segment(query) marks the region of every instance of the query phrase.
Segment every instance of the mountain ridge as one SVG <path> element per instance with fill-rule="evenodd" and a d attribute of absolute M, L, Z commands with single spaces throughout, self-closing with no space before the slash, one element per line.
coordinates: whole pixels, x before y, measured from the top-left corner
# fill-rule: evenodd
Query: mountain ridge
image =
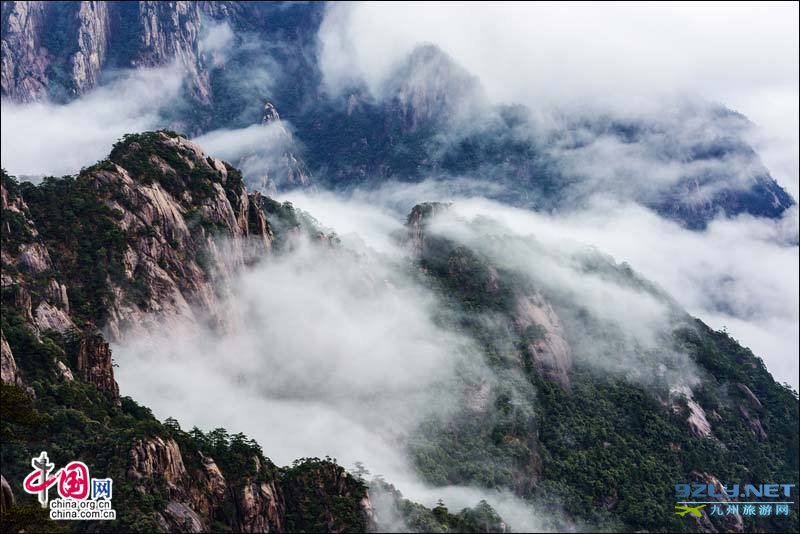
<path fill-rule="evenodd" d="M 17 431 L 10 453 L 3 455 L 4 479 L 13 484 L 35 448 L 45 446 L 36 428 L 43 424 L 62 442 L 62 455 L 92 458 L 124 486 L 126 507 L 146 514 L 145 523 L 122 517 L 128 529 L 204 529 L 223 524 L 236 529 L 368 529 L 381 519 L 368 500 L 367 485 L 390 499 L 392 509 L 402 511 L 408 528 L 505 529 L 489 507 L 453 515 L 443 507 L 431 511 L 404 500 L 382 481 L 360 482 L 330 460 L 304 460 L 289 468 L 276 468 L 250 439 L 221 430 L 183 432 L 175 420 L 159 423 L 147 409 L 118 394 L 112 355 L 103 333 L 124 342 L 124 331 L 168 327 L 170 315 L 202 321 L 191 308 L 210 310 L 211 328 L 225 331 L 225 321 L 214 321 L 215 295 L 235 273 L 268 254 L 291 253 L 293 237 L 302 235 L 336 253 L 339 241 L 296 208 L 247 191 L 237 171 L 175 133 L 162 131 L 127 135 L 115 145 L 109 158 L 83 170 L 78 176 L 44 180 L 43 185 L 19 184 L 3 173 L 3 292 L 2 359 L 4 404 L 16 406 L 4 431 Z M 439 320 L 472 337 L 495 379 L 463 383 L 461 408 L 446 420 L 428 419 L 407 440 L 408 453 L 423 479 L 434 486 L 460 484 L 512 489 L 520 497 L 541 503 L 555 498 L 559 505 L 544 505 L 558 529 L 577 519 L 606 526 L 717 530 L 744 530 L 749 523 L 721 522 L 705 516 L 692 523 L 668 519 L 668 487 L 656 487 L 648 480 L 708 480 L 715 484 L 730 477 L 785 479 L 795 466 L 790 459 L 799 446 L 788 425 L 797 418 L 797 394 L 775 383 L 758 357 L 676 308 L 674 328 L 663 339 L 664 347 L 631 352 L 645 368 L 637 374 L 597 373 L 587 355 L 588 344 L 574 333 L 585 329 L 591 339 L 629 350 L 617 330 L 574 297 L 518 270 L 493 251 L 519 246 L 539 248 L 537 242 L 504 235 L 502 226 L 488 228 L 452 215 L 450 206 L 428 202 L 412 209 L 406 221 L 409 267 L 451 310 Z M 577 255 L 581 272 L 677 306 L 662 291 L 604 255 L 592 252 Z M 63 414 L 64 406 L 100 422 L 108 436 L 85 431 L 60 415 L 42 423 L 43 414 Z M 672 351 L 683 351 L 703 372 L 700 383 L 680 381 L 682 365 Z M 101 460 L 100 445 L 121 451 L 111 464 Z M 233 245 L 220 255 L 214 235 L 227 235 Z M 84 282 L 87 265 L 101 273 L 93 284 Z M 629 482 L 607 478 L 608 462 Z M 77 239 L 87 246 L 76 250 L 63 246 Z M 152 503 L 141 498 L 153 490 L 161 497 Z M 334 513 L 331 498 L 348 504 Z M 251 456 L 258 458 L 253 471 L 244 467 Z M 736 467 L 742 461 L 751 462 L 744 473 Z M 576 471 L 574 461 L 590 462 Z M 765 458 L 784 458 L 773 466 Z M 465 225 L 471 232 L 451 232 Z M 646 509 L 663 511 L 648 517 Z"/>
<path fill-rule="evenodd" d="M 113 373 L 115 365 L 107 339 L 122 341 L 132 333 L 168 326 L 171 317 L 203 322 L 197 311 L 208 311 L 214 329 L 226 328 L 220 317 L 214 317 L 216 294 L 230 277 L 260 256 L 291 246 L 291 235 L 305 234 L 324 245 L 329 238 L 289 204 L 280 204 L 257 193 L 247 193 L 237 169 L 208 156 L 184 137 L 164 131 L 127 135 L 115 145 L 109 158 L 83 170 L 76 177 L 48 178 L 39 186 L 18 183 L 2 171 L 2 298 L 3 489 L 3 528 L 51 528 L 38 505 L 29 505 L 18 493 L 28 456 L 42 447 L 59 463 L 78 457 L 115 480 L 114 498 L 121 512 L 114 529 L 141 531 L 205 531 L 223 528 L 241 531 L 330 531 L 375 529 L 375 517 L 365 483 L 329 459 L 305 458 L 284 469 L 274 465 L 252 439 L 219 428 L 206 434 L 196 428 L 186 433 L 173 418 L 161 423 L 148 410 L 121 394 Z M 440 510 L 437 515 L 418 504 L 406 510 L 429 528 L 443 529 L 451 522 L 473 530 L 476 521 Z M 398 495 L 391 501 L 406 507 L 413 505 Z M 77 239 L 86 246 L 70 248 Z M 221 235 L 228 246 L 220 250 Z"/>
<path fill-rule="evenodd" d="M 243 128 L 260 122 L 264 103 L 270 101 L 294 127 L 295 142 L 285 161 L 248 178 L 256 186 L 266 174 L 278 188 L 307 187 L 310 182 L 340 191 L 375 187 L 387 181 L 418 182 L 426 178 L 442 180 L 468 175 L 495 189 L 493 198 L 522 207 L 550 211 L 572 206 L 597 193 L 608 193 L 639 203 L 694 230 L 702 230 L 714 217 L 744 214 L 777 219 L 796 202 L 772 177 L 742 135 L 743 124 L 732 112 L 711 104 L 684 106 L 675 117 L 666 112 L 636 119 L 570 113 L 556 131 L 547 132 L 520 106 L 487 106 L 478 81 L 434 45 L 419 46 L 396 68 L 377 96 L 358 83 L 337 96 L 325 88 L 317 54 L 316 32 L 324 15 L 324 6 L 312 4 L 276 5 L 260 3 L 175 2 L 170 4 L 147 2 L 38 4 L 34 2 L 3 2 L 3 98 L 18 102 L 71 100 L 102 84 L 103 73 L 109 69 L 178 64 L 184 76 L 183 97 L 161 117 L 165 125 L 197 135 L 215 129 Z M 232 31 L 230 56 L 219 66 L 202 46 L 205 33 L 212 24 L 225 25 Z M 44 25 L 53 17 L 66 21 L 54 36 L 44 31 Z M 250 77 L 262 82 L 242 85 Z"/>

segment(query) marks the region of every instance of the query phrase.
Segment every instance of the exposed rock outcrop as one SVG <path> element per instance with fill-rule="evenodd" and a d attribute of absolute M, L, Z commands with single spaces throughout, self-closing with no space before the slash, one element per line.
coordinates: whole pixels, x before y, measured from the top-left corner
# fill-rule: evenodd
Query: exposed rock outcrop
<path fill-rule="evenodd" d="M 2 67 L 0 75 L 2 94 L 18 102 L 30 102 L 46 97 L 48 79 L 46 73 L 49 63 L 47 51 L 43 46 L 42 37 L 45 30 L 45 10 L 48 2 L 35 1 L 29 2 L 4 2 L 2 4 L 2 40 L 0 44 L 2 48 Z"/>
<path fill-rule="evenodd" d="M 70 382 L 74 380 L 74 376 L 71 371 L 62 361 L 58 360 L 56 364 L 57 369 L 60 376 L 63 380 Z"/>
<path fill-rule="evenodd" d="M 693 481 L 702 484 L 714 486 L 714 497 L 708 497 L 708 500 L 716 501 L 722 504 L 726 504 L 731 502 L 725 493 L 725 489 L 722 483 L 714 476 L 706 472 L 692 471 L 691 476 Z M 726 515 L 720 520 L 724 532 L 743 532 L 744 526 L 742 516 L 738 514 Z M 711 522 L 708 517 L 707 509 L 703 509 L 701 518 L 693 518 L 699 531 L 704 532 L 716 532 L 718 531 Z"/>
<path fill-rule="evenodd" d="M 146 478 L 161 477 L 169 484 L 174 485 L 186 476 L 186 469 L 177 442 L 172 439 L 163 439 L 159 437 L 140 439 L 135 441 L 129 452 L 129 460 L 128 477 L 137 480 Z"/>
<path fill-rule="evenodd" d="M 113 365 L 110 347 L 100 333 L 89 333 L 81 336 L 78 346 L 76 360 L 78 373 L 83 380 L 92 384 L 104 391 L 111 393 L 116 400 L 119 396 L 119 389 L 113 373 Z"/>
<path fill-rule="evenodd" d="M 187 73 L 188 83 L 194 96 L 202 102 L 209 102 L 211 90 L 209 84 L 208 74 L 198 48 L 201 15 L 197 2 L 185 1 L 164 2 L 158 1 L 140 1 L 138 17 L 140 31 L 138 35 L 139 49 L 135 57 L 131 58 L 131 66 L 161 66 L 177 60 Z"/>
<path fill-rule="evenodd" d="M 12 507 L 15 503 L 15 498 L 12 491 L 10 486 L 6 480 L 4 476 L 0 475 L 0 514 L 4 513 Z"/>
<path fill-rule="evenodd" d="M 749 410 L 743 406 L 739 406 L 739 412 L 742 418 L 748 425 L 750 429 L 759 441 L 765 441 L 769 438 L 759 418 L 751 414 Z"/>
<path fill-rule="evenodd" d="M 712 435 L 712 428 L 705 411 L 699 403 L 694 400 L 692 391 L 689 386 L 684 385 L 676 387 L 670 392 L 673 397 L 672 407 L 673 413 L 683 413 L 687 415 L 686 421 L 690 431 L 695 437 L 707 437 Z M 685 401 L 685 408 L 683 403 Z"/>
<path fill-rule="evenodd" d="M 18 260 L 18 266 L 23 270 L 35 275 L 41 274 L 51 269 L 52 265 L 48 251 L 39 243 L 31 243 L 21 245 Z"/>
<path fill-rule="evenodd" d="M 0 330 L 0 378 L 4 384 L 18 384 L 20 380 L 18 374 L 17 366 L 11 349 L 4 335 Z"/>
<path fill-rule="evenodd" d="M 285 506 L 279 493 L 274 483 L 259 482 L 248 477 L 246 480 L 230 488 L 230 493 L 237 512 L 236 522 L 240 531 L 245 532 L 273 532 L 282 530 L 285 513 Z"/>
<path fill-rule="evenodd" d="M 77 44 L 78 48 L 69 61 L 71 65 L 71 78 L 74 94 L 82 94 L 96 86 L 100 78 L 101 70 L 106 61 L 110 32 L 110 20 L 108 10 L 109 3 L 102 1 L 84 1 L 79 3 L 76 17 L 78 22 L 77 27 Z"/>
<path fill-rule="evenodd" d="M 517 297 L 514 321 L 516 327 L 526 340 L 528 354 L 531 358 L 536 369 L 541 375 L 565 388 L 569 388 L 570 384 L 569 375 L 572 365 L 572 352 L 568 342 L 560 319 L 549 303 L 539 294 Z"/>
<path fill-rule="evenodd" d="M 293 135 L 284 125 L 276 108 L 271 102 L 267 101 L 262 112 L 261 125 L 269 127 L 264 130 L 269 137 L 264 139 L 264 147 L 273 147 L 267 159 L 268 163 L 265 167 L 260 169 L 260 174 L 248 178 L 251 188 L 273 196 L 279 189 L 308 188 L 313 189 L 311 174 L 305 163 L 293 150 L 296 145 Z M 249 160 L 261 163 L 265 160 L 264 155 L 255 152 L 241 157 L 242 165 Z"/>
<path fill-rule="evenodd" d="M 207 526 L 196 512 L 188 506 L 182 503 L 175 501 L 169 501 L 161 516 L 165 518 L 165 522 L 168 527 L 169 531 L 199 533 L 208 531 Z"/>
<path fill-rule="evenodd" d="M 426 233 L 427 226 L 432 219 L 447 210 L 450 206 L 449 204 L 434 202 L 426 202 L 414 206 L 408 216 L 406 223 L 408 235 L 405 242 L 408 250 L 416 257 L 420 257 L 424 250 Z"/>
<path fill-rule="evenodd" d="M 64 2 L 9 1 L 2 3 L 2 96 L 17 102 L 32 102 L 46 99 L 67 100 L 83 94 L 96 87 L 105 69 L 162 66 L 177 62 L 185 72 L 188 90 L 199 102 L 208 103 L 211 95 L 208 71 L 199 48 L 201 13 L 198 3 L 186 1 L 164 2 L 149 1 L 135 2 L 108 2 L 98 1 Z"/>
<path fill-rule="evenodd" d="M 748 401 L 750 405 L 753 409 L 758 410 L 762 409 L 763 405 L 753 392 L 746 385 L 741 383 L 737 383 L 736 386 L 742 393 Z"/>
<path fill-rule="evenodd" d="M 75 328 L 74 324 L 67 313 L 60 309 L 55 307 L 46 301 L 42 301 L 36 308 L 34 316 L 34 322 L 41 331 L 52 330 L 62 334 Z"/>
<path fill-rule="evenodd" d="M 711 435 L 711 426 L 702 407 L 693 399 L 687 399 L 687 404 L 690 413 L 687 420 L 690 429 L 693 434 L 698 437 L 706 437 Z"/>

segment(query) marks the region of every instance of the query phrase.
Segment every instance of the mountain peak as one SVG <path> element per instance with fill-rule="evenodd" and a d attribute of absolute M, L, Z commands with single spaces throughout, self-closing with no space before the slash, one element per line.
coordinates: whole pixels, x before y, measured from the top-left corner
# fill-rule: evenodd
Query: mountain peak
<path fill-rule="evenodd" d="M 393 98 L 408 129 L 415 130 L 425 123 L 460 115 L 474 108 L 486 105 L 486 97 L 479 79 L 468 72 L 443 51 L 434 45 L 426 44 L 417 47 L 411 52 L 391 76 L 387 85 L 389 94 Z"/>

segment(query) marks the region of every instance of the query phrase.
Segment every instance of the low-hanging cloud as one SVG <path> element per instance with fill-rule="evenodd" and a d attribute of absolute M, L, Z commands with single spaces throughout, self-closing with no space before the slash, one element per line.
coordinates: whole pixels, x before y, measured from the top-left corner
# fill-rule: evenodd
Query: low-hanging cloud
<path fill-rule="evenodd" d="M 800 278 L 800 222 L 797 206 L 787 210 L 781 219 L 773 220 L 743 215 L 732 219 L 717 217 L 702 231 L 689 230 L 637 204 L 603 196 L 594 196 L 579 208 L 551 214 L 519 209 L 471 195 L 456 183 L 429 180 L 410 186 L 390 182 L 377 189 L 352 191 L 345 201 L 328 194 L 308 196 L 299 192 L 286 195 L 293 203 L 322 211 L 327 205 L 342 206 L 337 212 L 354 227 L 362 220 L 352 218 L 358 207 L 383 208 L 382 217 L 401 219 L 417 203 L 423 200 L 453 202 L 453 212 L 465 217 L 489 216 L 520 235 L 532 235 L 548 247 L 562 247 L 571 242 L 578 248 L 591 246 L 628 264 L 645 278 L 656 283 L 690 313 L 717 329 L 725 329 L 741 343 L 763 359 L 776 380 L 798 387 L 798 355 L 800 351 L 800 288 L 797 283 Z"/>
<path fill-rule="evenodd" d="M 294 140 L 288 129 L 289 125 L 281 121 L 272 121 L 266 124 L 256 124 L 238 129 L 221 129 L 212 131 L 195 138 L 196 142 L 215 155 L 233 163 L 241 170 L 251 187 L 257 189 L 266 184 L 268 178 L 275 179 L 271 174 L 285 164 L 285 153 L 294 146 Z"/>
<path fill-rule="evenodd" d="M 462 409 L 465 384 L 491 382 L 491 373 L 470 339 L 442 325 L 442 309 L 433 293 L 418 284 L 402 264 L 398 250 L 388 254 L 389 240 L 382 241 L 385 252 L 376 252 L 371 246 L 375 239 L 354 240 L 341 228 L 345 249 L 333 249 L 300 242 L 290 254 L 266 259 L 234 282 L 225 308 L 234 327 L 224 332 L 208 331 L 195 324 L 142 336 L 114 347 L 122 391 L 148 404 L 160 418 L 177 417 L 184 426 L 196 425 L 208 431 L 223 422 L 228 429 L 247 433 L 261 444 L 266 454 L 281 465 L 300 457 L 331 455 L 346 467 L 362 461 L 372 473 L 382 475 L 402 489 L 407 496 L 431 506 L 442 496 L 456 511 L 486 498 L 519 529 L 538 529 L 538 518 L 528 504 L 508 493 L 469 487 L 432 487 L 419 479 L 405 452 L 405 442 L 420 423 L 431 418 L 445 418 Z M 391 234 L 403 227 L 400 221 L 391 222 L 362 208 L 358 219 L 379 220 L 382 229 Z M 320 218 L 338 223 L 341 215 L 325 213 Z"/>
<path fill-rule="evenodd" d="M 233 30 L 226 21 L 219 22 L 205 18 L 201 27 L 202 33 L 198 43 L 199 52 L 207 56 L 212 66 L 217 67 L 225 64 L 235 45 L 235 38 Z"/>
<path fill-rule="evenodd" d="M 329 5 L 319 33 L 320 66 L 328 89 L 334 93 L 363 82 L 377 96 L 402 60 L 419 44 L 429 42 L 438 46 L 480 79 L 490 98 L 496 102 L 524 104 L 534 109 L 593 106 L 597 111 L 662 109 L 677 94 L 690 94 L 721 103 L 747 115 L 760 127 L 759 146 L 779 182 L 798 198 L 797 134 L 800 124 L 798 101 L 798 4 L 789 3 L 762 3 L 730 5 L 647 4 L 643 3 L 568 6 L 548 3 L 476 3 L 467 5 L 407 2 L 389 5 L 364 2 Z"/>
<path fill-rule="evenodd" d="M 691 313 L 718 329 L 724 329 L 763 359 L 776 380 L 788 383 L 796 389 L 798 385 L 800 298 L 798 258 L 798 212 L 796 207 L 788 210 L 780 220 L 761 219 L 745 216 L 730 219 L 718 218 L 703 232 L 693 232 L 660 217 L 651 211 L 633 204 L 598 198 L 586 209 L 556 216 L 515 209 L 485 200 L 460 200 L 453 209 L 466 216 L 488 213 L 520 233 L 530 232 L 552 247 L 568 241 L 590 244 L 630 264 L 635 270 L 662 287 Z"/>
<path fill-rule="evenodd" d="M 149 130 L 163 125 L 162 110 L 179 95 L 184 76 L 178 66 L 174 64 L 166 67 L 118 72 L 110 83 L 99 87 L 70 103 L 62 105 L 45 102 L 28 104 L 17 104 L 3 100 L 2 105 L 0 145 L 2 149 L 2 165 L 10 174 L 39 176 L 72 174 L 106 156 L 112 144 L 124 134 Z"/>

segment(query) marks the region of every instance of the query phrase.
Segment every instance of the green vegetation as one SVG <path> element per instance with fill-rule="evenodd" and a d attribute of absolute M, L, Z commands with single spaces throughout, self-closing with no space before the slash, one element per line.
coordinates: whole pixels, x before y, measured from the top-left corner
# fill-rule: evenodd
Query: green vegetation
<path fill-rule="evenodd" d="M 171 138 L 176 138 L 180 135 L 167 129 L 154 132 L 147 132 L 139 134 L 125 134 L 121 140 L 114 144 L 108 160 L 119 165 L 135 176 L 145 184 L 159 183 L 170 193 L 177 198 L 187 189 L 199 199 L 209 198 L 213 193 L 213 183 L 222 183 L 219 171 L 197 163 L 193 165 L 187 162 L 192 159 L 184 154 L 187 149 L 181 149 L 164 141 L 161 134 Z"/>
<path fill-rule="evenodd" d="M 111 297 L 108 278 L 120 282 L 125 280 L 123 268 L 123 254 L 126 247 L 126 238 L 116 223 L 120 214 L 101 202 L 90 180 L 83 176 L 75 177 L 67 176 L 62 178 L 46 177 L 38 187 L 26 181 L 19 186 L 21 194 L 28 206 L 42 242 L 47 246 L 54 269 L 67 284 L 70 302 L 78 318 L 103 324 Z"/>
<path fill-rule="evenodd" d="M 3 207 L 1 221 L 0 242 L 3 249 L 11 251 L 15 253 L 19 251 L 20 245 L 28 243 L 33 239 L 33 235 L 28 225 L 24 214 L 18 211 Z M 14 198 L 19 196 L 19 185 L 15 178 L 8 175 L 5 169 L 0 169 L 0 179 L 5 190 L 7 190 L 10 198 Z"/>
<path fill-rule="evenodd" d="M 444 239 L 426 235 L 421 261 L 431 284 L 448 305 L 449 315 L 441 319 L 476 339 L 487 362 L 501 379 L 485 412 L 478 417 L 466 411 L 445 421 L 427 421 L 409 443 L 409 452 L 423 478 L 435 485 L 476 483 L 489 488 L 513 488 L 518 494 L 540 505 L 551 502 L 554 517 L 561 511 L 594 527 L 616 530 L 695 531 L 696 523 L 673 515 L 674 484 L 694 482 L 692 471 L 711 473 L 724 483 L 798 483 L 798 397 L 790 388 L 775 383 L 761 360 L 723 333 L 714 332 L 698 320 L 677 329 L 664 348 L 686 353 L 707 373 L 694 391 L 695 399 L 703 406 L 712 424 L 713 437 L 699 439 L 689 431 L 686 412 L 679 413 L 661 402 L 670 395 L 665 385 L 645 385 L 620 375 L 600 374 L 577 359 L 570 374 L 570 390 L 544 379 L 535 369 L 525 348 L 528 342 L 547 335 L 538 324 L 520 333 L 508 322 L 514 311 L 512 295 L 533 289 L 528 281 L 496 269 L 481 255 Z M 587 269 L 644 291 L 656 291 L 624 265 L 609 270 L 609 262 L 594 256 Z M 745 518 L 745 530 L 790 531 L 797 529 L 798 516 L 795 508 L 789 517 Z M 739 410 L 744 405 L 758 418 L 769 438 L 761 441 Z M 751 408 L 738 384 L 744 384 L 761 400 L 763 408 Z M 588 336 L 604 334 L 588 321 Z"/>
<path fill-rule="evenodd" d="M 325 459 L 313 458 L 296 459 L 291 466 L 281 471 L 281 478 L 287 503 L 286 526 L 287 532 L 365 532 L 367 527 L 367 521 L 359 503 L 365 494 L 366 486 L 362 481 L 350 475 L 330 457 Z"/>
<path fill-rule="evenodd" d="M 387 516 L 382 519 L 403 523 L 387 525 L 393 528 L 417 532 L 448 533 L 448 532 L 481 533 L 508 532 L 508 528 L 492 507 L 485 501 L 480 501 L 474 508 L 466 508 L 455 514 L 451 513 L 441 499 L 432 510 L 404 498 L 401 492 L 380 477 L 377 477 L 370 482 L 370 492 L 374 500 L 381 502 L 381 509 Z"/>

